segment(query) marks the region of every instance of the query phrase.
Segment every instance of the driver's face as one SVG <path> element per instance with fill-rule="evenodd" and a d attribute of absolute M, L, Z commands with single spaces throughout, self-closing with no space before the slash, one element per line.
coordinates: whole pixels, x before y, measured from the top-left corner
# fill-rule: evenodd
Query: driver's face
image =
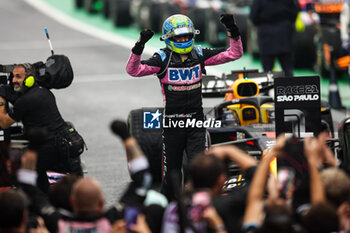
<path fill-rule="evenodd" d="M 15 69 L 14 67 L 13 74 L 14 76 L 12 82 L 14 87 L 14 91 L 18 92 L 21 91 L 21 90 L 23 86 L 23 82 L 25 78 L 26 73 L 24 68 L 22 67 L 16 67 Z"/>
<path fill-rule="evenodd" d="M 177 36 L 174 36 L 174 41 L 177 42 L 183 43 L 184 42 L 188 42 L 190 40 L 190 36 L 188 35 L 181 35 Z"/>

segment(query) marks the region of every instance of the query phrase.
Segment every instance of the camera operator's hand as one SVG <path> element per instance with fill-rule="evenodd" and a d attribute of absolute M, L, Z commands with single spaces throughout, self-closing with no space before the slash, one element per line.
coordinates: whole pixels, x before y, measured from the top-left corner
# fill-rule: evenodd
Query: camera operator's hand
<path fill-rule="evenodd" d="M 234 17 L 232 14 L 222 14 L 220 17 L 220 21 L 225 27 L 227 31 L 227 35 L 235 40 L 238 40 L 240 35 L 239 29 L 235 22 Z"/>
<path fill-rule="evenodd" d="M 6 98 L 7 94 L 7 90 L 6 85 L 1 85 L 0 88 L 0 96 L 4 98 Z"/>
<path fill-rule="evenodd" d="M 153 37 L 154 33 L 151 29 L 145 29 L 141 31 L 140 34 L 139 40 L 137 41 L 135 45 L 132 49 L 132 52 L 137 55 L 141 55 L 143 51 L 145 43 L 146 43 Z"/>
<path fill-rule="evenodd" d="M 3 97 L 7 102 L 14 103 L 15 101 L 18 97 L 19 96 L 17 92 L 15 92 L 11 86 L 6 84 L 7 85 L 0 85 L 0 97 Z"/>
<path fill-rule="evenodd" d="M 11 90 L 11 87 L 8 85 L 0 85 L 0 96 L 4 98 L 4 99 L 8 99 L 6 98 L 8 97 Z"/>
<path fill-rule="evenodd" d="M 0 102 L 3 102 L 6 106 L 7 100 L 6 99 L 0 96 Z"/>

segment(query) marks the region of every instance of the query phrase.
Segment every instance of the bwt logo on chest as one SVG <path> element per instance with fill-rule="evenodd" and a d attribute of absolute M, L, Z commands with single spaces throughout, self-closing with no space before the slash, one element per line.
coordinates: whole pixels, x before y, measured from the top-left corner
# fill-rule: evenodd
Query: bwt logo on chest
<path fill-rule="evenodd" d="M 200 65 L 196 65 L 198 66 L 187 68 L 170 68 L 168 69 L 168 73 L 169 81 L 190 81 L 194 79 L 198 79 L 200 76 Z"/>

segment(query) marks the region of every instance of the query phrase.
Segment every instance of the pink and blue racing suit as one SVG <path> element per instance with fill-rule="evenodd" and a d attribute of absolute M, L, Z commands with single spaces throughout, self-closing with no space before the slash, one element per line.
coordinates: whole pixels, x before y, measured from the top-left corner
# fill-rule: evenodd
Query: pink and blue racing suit
<path fill-rule="evenodd" d="M 150 58 L 146 60 L 141 60 L 141 56 L 131 53 L 126 67 L 127 73 L 134 77 L 138 77 L 156 74 L 160 81 L 165 108 L 163 119 L 171 116 L 178 119 L 184 116 L 198 120 L 204 120 L 201 89 L 202 85 L 202 74 L 205 73 L 205 66 L 218 65 L 239 59 L 243 53 L 241 39 L 236 40 L 230 39 L 230 47 L 214 49 L 208 48 L 203 48 L 197 44 L 189 54 L 183 55 L 175 53 L 168 49 L 162 49 L 157 52 Z M 177 127 L 167 128 L 163 128 L 163 155 L 162 159 L 163 185 L 167 186 L 167 175 L 169 171 L 173 170 L 179 173 L 180 178 L 183 154 L 184 150 L 189 160 L 199 153 L 205 151 L 205 128 L 181 128 Z M 166 195 L 166 190 L 162 189 Z"/>

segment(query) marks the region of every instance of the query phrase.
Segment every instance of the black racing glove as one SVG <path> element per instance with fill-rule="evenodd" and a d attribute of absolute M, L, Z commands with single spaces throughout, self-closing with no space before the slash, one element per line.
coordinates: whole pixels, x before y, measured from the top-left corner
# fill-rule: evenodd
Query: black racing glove
<path fill-rule="evenodd" d="M 220 17 L 220 22 L 225 26 L 227 31 L 227 35 L 235 40 L 238 40 L 240 35 L 239 29 L 235 22 L 234 18 L 232 14 L 222 14 Z"/>
<path fill-rule="evenodd" d="M 118 120 L 114 120 L 111 125 L 111 129 L 113 132 L 115 134 L 121 137 L 123 141 L 124 141 L 131 136 L 130 135 L 127 125 L 124 121 Z"/>
<path fill-rule="evenodd" d="M 141 55 L 143 51 L 145 43 L 146 43 L 153 37 L 154 33 L 151 29 L 145 29 L 140 32 L 140 37 L 138 41 L 139 42 L 136 42 L 134 47 L 132 48 L 132 52 L 137 55 Z"/>

